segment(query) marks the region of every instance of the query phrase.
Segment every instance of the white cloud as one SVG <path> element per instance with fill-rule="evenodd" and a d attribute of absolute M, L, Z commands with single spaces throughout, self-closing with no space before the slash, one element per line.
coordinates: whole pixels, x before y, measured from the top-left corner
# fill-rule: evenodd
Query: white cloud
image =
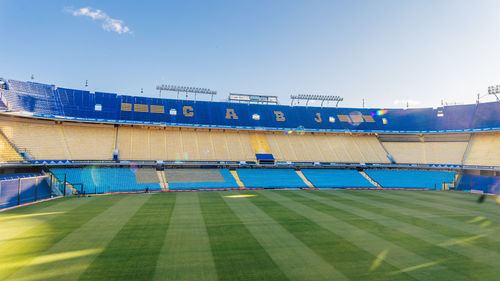
<path fill-rule="evenodd" d="M 95 21 L 102 22 L 102 28 L 107 31 L 114 32 L 121 34 L 132 33 L 129 27 L 125 25 L 123 20 L 115 19 L 108 16 L 104 11 L 97 9 L 93 9 L 90 7 L 86 7 L 74 10 L 70 8 L 66 8 L 65 11 L 70 13 L 74 16 L 84 16 L 89 17 Z"/>

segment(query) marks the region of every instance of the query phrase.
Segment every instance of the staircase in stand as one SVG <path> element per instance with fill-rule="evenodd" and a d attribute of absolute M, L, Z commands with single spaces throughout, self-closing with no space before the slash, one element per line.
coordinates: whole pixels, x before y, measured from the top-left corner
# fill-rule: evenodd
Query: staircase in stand
<path fill-rule="evenodd" d="M 234 178 L 236 182 L 241 189 L 245 189 L 246 188 L 242 181 L 240 180 L 239 175 L 238 175 L 236 170 L 230 170 L 230 172 Z"/>
<path fill-rule="evenodd" d="M 296 172 L 306 185 L 310 188 L 316 188 L 306 177 L 303 173 L 302 171 L 298 170 L 296 170 Z"/>
<path fill-rule="evenodd" d="M 16 150 L 15 146 L 11 143 L 3 133 L 0 129 L 0 162 L 17 162 L 24 161 L 24 160 L 21 156 Z"/>
<path fill-rule="evenodd" d="M 383 188 L 379 183 L 374 180 L 367 174 L 363 171 L 362 170 L 358 172 L 362 175 L 372 184 L 378 188 L 381 189 Z"/>
<path fill-rule="evenodd" d="M 167 191 L 169 190 L 169 186 L 167 181 L 165 175 L 164 171 L 158 171 L 160 170 L 156 171 L 159 179 L 159 183 L 162 190 L 163 191 Z"/>

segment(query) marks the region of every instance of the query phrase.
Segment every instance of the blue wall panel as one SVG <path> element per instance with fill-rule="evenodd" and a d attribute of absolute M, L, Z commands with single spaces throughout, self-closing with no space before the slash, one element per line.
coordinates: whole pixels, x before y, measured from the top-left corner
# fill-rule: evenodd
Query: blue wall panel
<path fill-rule="evenodd" d="M 0 181 L 0 209 L 15 206 L 17 205 L 18 189 L 18 185 L 19 181 L 17 179 L 14 179 L 10 180 L 6 180 Z"/>

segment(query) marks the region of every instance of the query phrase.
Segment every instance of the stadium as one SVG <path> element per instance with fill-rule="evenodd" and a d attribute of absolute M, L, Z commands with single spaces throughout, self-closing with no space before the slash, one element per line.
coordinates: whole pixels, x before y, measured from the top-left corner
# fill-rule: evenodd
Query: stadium
<path fill-rule="evenodd" d="M 477 270 L 496 267 L 498 238 L 492 234 L 498 222 L 498 206 L 490 199 L 480 209 L 472 193 L 499 194 L 500 102 L 413 109 L 352 108 L 270 104 L 276 97 L 232 95 L 233 102 L 221 102 L 141 97 L 63 88 L 52 85 L 2 78 L 0 126 L 0 199 L 2 232 L 0 250 L 2 280 L 138 279 L 199 280 L 225 279 L 230 280 L 388 280 L 492 280 L 496 270 Z M 211 92 L 206 89 L 167 86 L 172 90 L 184 92 Z M 317 96 L 296 96 L 306 100 L 332 98 Z"/>
<path fill-rule="evenodd" d="M 193 1 L 18 1 L 0 1 L 0 169 L 0 281 L 114 280 L 227 281 L 434 281 L 500 280 L 500 42 L 500 1 L 429 1 L 359 0 L 307 1 L 301 0 Z"/>

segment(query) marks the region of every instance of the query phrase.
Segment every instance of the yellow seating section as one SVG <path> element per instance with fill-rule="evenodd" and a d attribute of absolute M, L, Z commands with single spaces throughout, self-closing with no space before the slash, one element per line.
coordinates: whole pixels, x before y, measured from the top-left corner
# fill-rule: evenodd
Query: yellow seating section
<path fill-rule="evenodd" d="M 422 164 L 461 164 L 465 152 L 467 148 L 468 142 L 384 142 L 383 145 L 391 155 L 397 163 L 402 163 L 407 164 L 411 163 Z"/>
<path fill-rule="evenodd" d="M 59 125 L 62 129 L 64 138 L 69 154 L 71 160 L 107 160 L 112 159 L 112 156 L 115 144 L 116 129 L 112 126 L 106 126 L 98 125 L 100 126 L 84 125 L 80 124 L 76 125 L 70 125 L 64 124 L 63 126 Z"/>
<path fill-rule="evenodd" d="M 19 149 L 26 149 L 29 154 L 36 159 L 51 160 L 55 160 L 70 159 L 69 154 L 62 132 L 61 126 L 55 124 L 55 122 L 37 120 L 21 121 L 15 121 L 0 119 L 0 127 L 8 139 L 14 143 Z"/>
<path fill-rule="evenodd" d="M 252 149 L 250 138 L 247 133 L 215 131 L 186 129 L 170 128 L 155 128 L 119 127 L 118 132 L 118 139 L 117 143 L 121 159 L 138 160 L 162 160 L 185 161 L 232 161 L 255 160 L 255 155 Z"/>
<path fill-rule="evenodd" d="M 389 161 L 385 152 L 375 136 L 365 135 L 314 134 L 293 134 L 276 133 L 272 134 L 265 134 L 271 151 L 276 160 L 286 161 L 331 162 L 360 163 L 388 163 Z"/>
<path fill-rule="evenodd" d="M 494 166 L 500 166 L 500 133 L 482 133 L 478 134 L 473 138 L 471 148 L 465 163 L 467 165 Z"/>
<path fill-rule="evenodd" d="M 0 135 L 0 162 L 19 161 L 23 161 L 23 159 L 2 135 Z"/>
<path fill-rule="evenodd" d="M 8 118 L 0 118 L 0 128 L 11 142 L 12 141 L 19 149 L 25 149 L 34 159 L 47 160 L 111 160 L 114 147 L 114 142 L 115 130 L 113 126 L 109 126 L 78 124 L 78 126 L 57 124 L 53 121 L 31 120 L 27 120 Z"/>
<path fill-rule="evenodd" d="M 276 160 L 281 161 L 331 162 L 350 163 L 388 163 L 385 150 L 374 135 L 363 135 L 312 133 L 255 132 L 245 131 L 177 128 L 119 126 L 64 122 L 60 124 L 53 121 L 7 117 L 0 117 L 0 128 L 8 139 L 20 149 L 25 149 L 34 159 L 45 160 L 111 160 L 115 146 L 120 152 L 120 159 L 129 160 L 173 160 L 196 161 L 236 161 L 255 160 L 255 153 L 272 153 Z M 398 163 L 447 164 L 461 164 L 469 142 L 384 142 L 383 145 Z M 465 165 L 500 166 L 500 139 L 500 133 L 481 133 L 476 135 L 472 142 Z M 22 159 L 4 138 L 0 138 L 0 161 L 22 161 Z"/>

